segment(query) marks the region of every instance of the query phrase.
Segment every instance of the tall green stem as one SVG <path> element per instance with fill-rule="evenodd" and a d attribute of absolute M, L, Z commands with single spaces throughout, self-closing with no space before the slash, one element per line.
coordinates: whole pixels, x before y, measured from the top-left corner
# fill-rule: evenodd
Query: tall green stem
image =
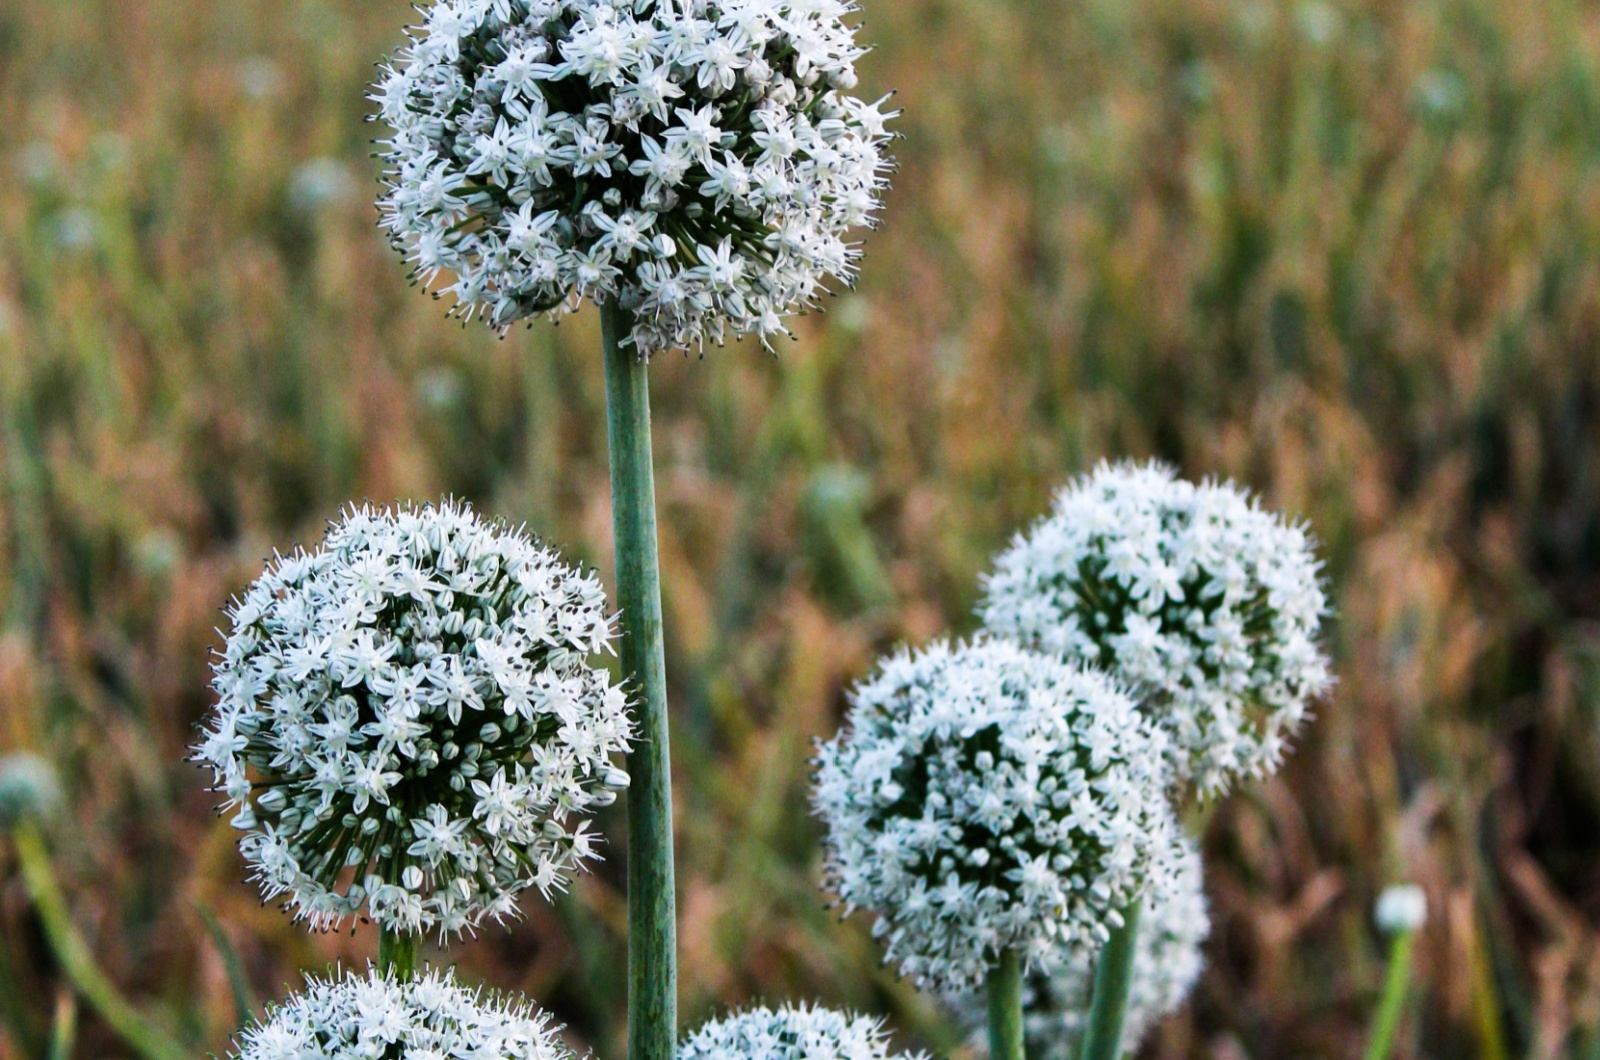
<path fill-rule="evenodd" d="M 1091 1010 L 1079 1060 L 1120 1060 L 1123 1054 L 1123 1034 L 1129 1000 L 1142 902 L 1138 899 L 1122 911 L 1123 925 L 1113 930 L 1101 953 L 1095 972 Z"/>
<path fill-rule="evenodd" d="M 381 974 L 388 975 L 392 972 L 395 980 L 405 980 L 414 976 L 419 962 L 420 941 L 417 936 L 393 931 L 383 926 L 380 930 L 378 966 Z"/>
<path fill-rule="evenodd" d="M 637 737 L 630 755 L 628 893 L 629 911 L 629 1060 L 670 1060 L 675 1047 L 677 991 L 673 829 L 669 746 L 647 367 L 631 348 L 621 346 L 634 324 L 630 314 L 612 303 L 601 310 L 606 382 L 615 556 L 622 632 L 620 652 L 623 671 L 632 682 L 638 721 Z"/>
<path fill-rule="evenodd" d="M 1021 958 L 1015 950 L 1008 949 L 1001 952 L 999 963 L 989 974 L 987 982 L 987 1002 L 991 1060 L 1024 1060 L 1025 1053 L 1023 1030 L 1022 977 Z"/>
<path fill-rule="evenodd" d="M 103 973 L 76 927 L 57 883 L 43 836 L 32 823 L 22 823 L 13 836 L 24 881 L 40 923 L 59 964 L 71 984 L 108 1025 L 135 1052 L 147 1060 L 189 1060 L 189 1053 L 133 1007 Z"/>
<path fill-rule="evenodd" d="M 1403 1013 L 1409 982 L 1412 955 L 1416 934 L 1414 930 L 1400 932 L 1393 937 L 1384 991 L 1369 1047 L 1365 1055 L 1367 1060 L 1386 1060 L 1391 1055 Z"/>

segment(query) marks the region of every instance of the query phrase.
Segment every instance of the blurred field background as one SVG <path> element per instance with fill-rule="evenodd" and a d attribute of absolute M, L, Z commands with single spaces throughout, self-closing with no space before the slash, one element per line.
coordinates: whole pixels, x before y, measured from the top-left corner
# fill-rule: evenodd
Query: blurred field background
<path fill-rule="evenodd" d="M 1340 618 L 1329 630 L 1342 681 L 1281 778 L 1222 803 L 1204 836 L 1215 925 L 1205 980 L 1146 1055 L 1261 1060 L 1358 1056 L 1383 972 L 1371 901 L 1385 883 L 1415 878 L 1431 898 L 1404 1057 L 1596 1057 L 1600 1014 L 1600 3 L 1567 0 L 866 0 L 864 91 L 900 89 L 901 171 L 860 283 L 775 357 L 749 346 L 660 361 L 653 371 L 679 815 L 683 1016 L 691 1024 L 728 1002 L 812 996 L 891 1015 L 908 1042 L 947 1052 L 955 1042 L 934 1011 L 881 968 L 863 917 L 839 924 L 816 891 L 820 850 L 806 804 L 809 741 L 836 727 L 846 686 L 895 642 L 970 628 L 978 572 L 1064 478 L 1106 456 L 1161 455 L 1192 475 L 1232 475 L 1311 523 L 1324 543 Z M 223 1049 L 235 1023 L 226 954 L 236 952 L 258 997 L 275 998 L 333 959 L 362 964 L 376 949 L 373 931 L 312 938 L 257 898 L 184 750 L 207 704 L 207 659 L 221 607 L 274 548 L 312 540 L 345 500 L 457 495 L 531 526 L 610 576 L 610 532 L 597 323 L 592 313 L 499 340 L 445 321 L 375 232 L 363 86 L 412 13 L 401 0 L 3 0 L 0 20 L 0 749 L 44 753 L 67 779 L 71 808 L 51 837 L 68 902 L 107 974 L 200 1054 Z M 467 976 L 528 992 L 603 1056 L 619 1056 L 625 1021 L 621 813 L 609 862 L 568 899 L 448 953 Z M 60 986 L 8 846 L 0 840 L 0 944 L 10 988 L 0 1058 L 34 1056 Z M 128 1055 L 87 1013 L 75 1056 Z"/>

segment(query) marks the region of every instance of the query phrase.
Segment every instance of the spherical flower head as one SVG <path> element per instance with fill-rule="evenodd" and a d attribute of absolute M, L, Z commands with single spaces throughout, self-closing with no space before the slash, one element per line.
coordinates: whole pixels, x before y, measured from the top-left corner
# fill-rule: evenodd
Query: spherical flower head
<path fill-rule="evenodd" d="M 678 1048 L 675 1060 L 891 1060 L 889 1037 L 879 1019 L 842 1013 L 817 1006 L 788 1004 L 778 1009 L 754 1008 L 706 1023 Z M 923 1060 L 922 1054 L 893 1054 L 893 1060 Z"/>
<path fill-rule="evenodd" d="M 1004 950 L 1018 951 L 1029 965 L 1052 962 L 1066 945 L 1099 946 L 1121 922 L 1119 910 L 1142 893 L 1174 829 L 1162 737 L 1108 679 L 1000 640 L 960 645 L 941 643 L 893 657 L 855 690 L 845 729 L 818 751 L 814 806 L 826 825 L 827 880 L 849 912 L 860 906 L 878 914 L 874 932 L 886 945 L 886 956 L 922 987 L 953 992 L 979 984 Z"/>
<path fill-rule="evenodd" d="M 1394 885 L 1385 889 L 1380 895 L 1375 907 L 1374 918 L 1379 930 L 1391 935 L 1417 931 L 1425 924 L 1427 916 L 1427 902 L 1425 890 L 1418 885 Z"/>
<path fill-rule="evenodd" d="M 503 329 L 521 318 L 573 310 L 582 299 L 618 303 L 636 316 L 631 338 L 641 356 L 747 335 L 769 337 L 787 330 L 782 318 L 811 304 L 828 274 L 850 283 L 859 253 L 847 233 L 872 223 L 886 185 L 887 112 L 848 94 L 858 81 L 851 0 L 436 0 L 383 71 L 372 97 L 393 134 L 380 142 L 386 170 L 380 222 L 424 284 L 449 273 L 455 312 Z"/>
<path fill-rule="evenodd" d="M 587 815 L 613 801 L 628 779 L 611 758 L 627 749 L 632 729 L 626 696 L 590 658 L 609 649 L 613 633 L 601 584 L 521 532 L 482 520 L 468 507 L 447 503 L 435 507 L 351 508 L 316 550 L 277 558 L 230 610 L 232 628 L 213 673 L 218 705 L 196 750 L 245 835 L 240 846 L 268 900 L 282 896 L 299 917 L 322 929 L 363 911 L 386 928 L 409 935 L 433 929 L 445 937 L 515 913 L 517 894 L 532 885 L 549 897 L 596 851 Z"/>
<path fill-rule="evenodd" d="M 523 1001 L 513 1002 L 460 986 L 451 973 L 433 972 L 401 981 L 370 970 L 365 976 L 349 975 L 329 982 L 308 977 L 306 990 L 269 1009 L 260 1021 L 241 1032 L 230 1055 L 238 1060 L 367 1060 L 377 1057 L 399 1057 L 408 1060 L 477 1060 L 489 1057 L 515 1057 L 519 1060 L 575 1060 L 576 1054 L 560 1040 L 549 1017 Z"/>
<path fill-rule="evenodd" d="M 1237 777 L 1258 777 L 1275 771 L 1315 699 L 1332 687 L 1329 663 L 1316 641 L 1327 608 L 1311 540 L 1304 528 L 1262 510 L 1250 496 L 1229 483 L 1189 484 L 1160 463 L 1100 465 L 1058 494 L 1051 514 L 1016 539 L 987 577 L 980 612 L 987 629 L 1074 662 L 1100 667 L 1122 683 L 1169 734 L 1175 780 L 1193 784 L 1203 796 L 1221 792 Z"/>
<path fill-rule="evenodd" d="M 25 822 L 38 822 L 46 820 L 58 810 L 63 801 L 63 794 L 55 769 L 43 757 L 27 752 L 17 752 L 0 757 L 0 834 L 8 833 Z"/>
<path fill-rule="evenodd" d="M 1210 928 L 1200 854 L 1191 840 L 1179 835 L 1151 875 L 1136 939 L 1132 980 L 1123 1038 L 1124 1053 L 1136 1054 L 1143 1039 L 1158 1022 L 1175 1011 L 1187 1000 L 1204 966 L 1203 945 Z M 1053 970 L 1035 969 L 1024 982 L 1024 1027 L 1028 1056 L 1044 1060 L 1070 1060 L 1078 1055 L 1092 997 L 1093 977 L 1099 950 L 1076 946 L 1065 948 Z M 971 1044 L 980 1055 L 986 1051 L 984 1028 L 985 1004 L 983 994 L 970 992 L 950 999 L 960 1021 L 972 1029 Z"/>

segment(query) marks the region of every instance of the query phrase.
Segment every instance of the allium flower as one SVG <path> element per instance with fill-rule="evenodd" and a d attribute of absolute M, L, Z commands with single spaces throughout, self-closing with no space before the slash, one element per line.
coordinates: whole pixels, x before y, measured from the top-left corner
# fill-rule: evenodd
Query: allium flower
<path fill-rule="evenodd" d="M 1397 934 L 1419 930 L 1425 923 L 1427 916 L 1427 901 L 1425 891 L 1418 885 L 1395 885 L 1387 888 L 1381 893 L 1375 906 L 1374 919 L 1380 930 L 1387 934 Z"/>
<path fill-rule="evenodd" d="M 1176 1011 L 1189 996 L 1204 966 L 1202 947 L 1210 928 L 1200 855 L 1191 840 L 1181 836 L 1167 849 L 1170 862 L 1154 873 L 1150 890 L 1146 893 L 1136 940 L 1133 973 L 1123 1039 L 1124 1053 L 1136 1054 L 1143 1037 L 1162 1019 Z M 1024 983 L 1024 1026 L 1028 1056 L 1037 1060 L 1071 1060 L 1078 1055 L 1092 998 L 1094 969 L 1099 950 L 1075 945 L 1064 950 L 1054 970 L 1036 969 Z M 960 1020 L 972 1029 L 971 1044 L 981 1054 L 987 1050 L 984 1032 L 985 1002 L 981 993 L 965 993 L 951 1000 Z"/>
<path fill-rule="evenodd" d="M 1109 680 L 1001 640 L 953 647 L 943 643 L 893 657 L 855 690 L 845 730 L 819 749 L 813 802 L 827 829 L 827 880 L 849 912 L 860 906 L 878 914 L 874 932 L 917 985 L 952 992 L 979 984 L 1002 950 L 1016 950 L 1029 966 L 1053 961 L 1065 945 L 1099 946 L 1121 922 L 1118 910 L 1142 893 L 1173 830 L 1162 737 Z"/>
<path fill-rule="evenodd" d="M 63 794 L 55 769 L 44 759 L 27 751 L 0 756 L 0 835 L 8 832 L 25 821 L 48 818 L 63 802 Z"/>
<path fill-rule="evenodd" d="M 452 973 L 433 972 L 400 982 L 371 970 L 365 976 L 347 975 L 333 982 L 307 978 L 307 990 L 270 1009 L 262 1020 L 240 1033 L 233 1056 L 240 1060 L 363 1060 L 394 1056 L 408 1060 L 476 1060 L 511 1057 L 521 1060 L 575 1060 L 576 1054 L 562 1042 L 548 1016 L 524 1002 L 511 1002 L 457 985 Z"/>
<path fill-rule="evenodd" d="M 585 814 L 612 801 L 628 779 L 609 759 L 628 747 L 631 725 L 625 694 L 586 658 L 608 648 L 612 635 L 601 584 L 520 532 L 481 520 L 470 508 L 448 504 L 396 510 L 350 509 L 315 551 L 278 557 L 231 609 L 232 627 L 213 677 L 219 705 L 196 749 L 246 834 L 240 846 L 268 899 L 284 895 L 299 917 L 323 928 L 366 909 L 384 927 L 408 934 L 435 927 L 443 937 L 516 912 L 516 895 L 531 884 L 548 896 L 595 850 Z"/>
<path fill-rule="evenodd" d="M 1252 498 L 1229 483 L 1189 484 L 1161 464 L 1101 464 L 1058 494 L 1052 512 L 998 557 L 979 611 L 988 629 L 1071 661 L 1101 667 L 1126 686 L 1169 735 L 1176 780 L 1193 782 L 1204 795 L 1220 791 L 1238 776 L 1259 776 L 1276 770 L 1290 738 L 1307 718 L 1310 702 L 1331 687 L 1329 663 L 1315 641 L 1327 607 L 1311 542 L 1304 528 L 1260 509 Z"/>
<path fill-rule="evenodd" d="M 889 1039 L 880 1019 L 846 1014 L 803 1003 L 799 1006 L 786 1005 L 779 1009 L 755 1008 L 704 1024 L 678 1048 L 675 1060 L 890 1060 Z M 921 1060 L 921 1054 L 894 1054 L 895 1060 Z"/>
<path fill-rule="evenodd" d="M 745 335 L 786 332 L 782 317 L 811 303 L 825 274 L 851 281 L 858 252 L 845 238 L 849 228 L 870 225 L 886 183 L 885 122 L 895 116 L 845 93 L 856 86 L 854 30 L 842 21 L 856 10 L 851 0 L 437 0 L 384 71 L 372 97 L 393 134 L 382 143 L 387 189 L 379 202 L 383 226 L 426 284 L 442 271 L 453 275 L 454 312 L 503 328 L 533 314 L 571 310 L 581 298 L 619 303 L 638 317 L 632 338 L 641 354 Z"/>

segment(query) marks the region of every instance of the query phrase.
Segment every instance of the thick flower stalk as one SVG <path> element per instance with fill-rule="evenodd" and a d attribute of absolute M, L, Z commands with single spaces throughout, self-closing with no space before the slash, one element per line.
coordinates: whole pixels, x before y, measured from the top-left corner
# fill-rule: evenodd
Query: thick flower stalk
<path fill-rule="evenodd" d="M 1136 1053 L 1144 1037 L 1159 1021 L 1177 1010 L 1187 1000 L 1204 966 L 1203 946 L 1210 928 L 1200 855 L 1192 840 L 1182 837 L 1167 849 L 1170 863 L 1152 875 L 1135 944 L 1133 971 L 1122 1043 L 1124 1053 Z M 1093 979 L 1098 953 L 1089 947 L 1065 947 L 1052 969 L 1037 968 L 1024 982 L 1024 1032 L 1029 1060 L 1074 1060 L 1079 1055 L 1092 996 Z M 976 1051 L 984 1051 L 985 1004 L 982 996 L 968 992 L 950 999 L 958 1019 L 971 1030 L 971 1043 Z"/>
<path fill-rule="evenodd" d="M 1209 795 L 1222 791 L 1235 779 L 1274 772 L 1314 701 L 1332 686 L 1329 664 L 1316 639 L 1328 609 L 1311 540 L 1304 528 L 1260 509 L 1252 498 L 1229 483 L 1194 484 L 1178 479 L 1170 468 L 1155 463 L 1104 465 L 1060 492 L 1050 513 L 997 558 L 979 611 L 987 628 L 1073 662 L 1100 667 L 1124 685 L 1167 733 L 1175 778 Z"/>
<path fill-rule="evenodd" d="M 522 1001 L 511 1001 L 459 986 L 451 973 L 430 973 L 412 979 L 400 979 L 373 971 L 363 975 L 347 975 L 332 981 L 309 979 L 305 990 L 267 1012 L 260 1022 L 242 1031 L 230 1056 L 238 1060 L 361 1060 L 390 1056 L 407 1060 L 477 1060 L 512 1057 L 522 1060 L 576 1060 L 577 1055 L 561 1041 L 550 1018 Z"/>
<path fill-rule="evenodd" d="M 886 946 L 886 955 L 920 986 L 948 993 L 976 987 L 1000 967 L 1003 954 L 1015 954 L 1023 968 L 1050 967 L 1067 947 L 1099 947 L 1122 922 L 1123 910 L 1136 902 L 1170 864 L 1160 855 L 1174 840 L 1176 825 L 1169 804 L 1163 737 L 1109 680 L 1003 641 L 983 641 L 959 646 L 941 643 L 893 657 L 855 690 L 846 728 L 819 750 L 813 802 L 826 827 L 826 879 L 849 913 L 859 907 L 877 913 L 874 932 Z"/>
<path fill-rule="evenodd" d="M 630 315 L 627 343 L 641 355 L 747 335 L 768 337 L 787 331 L 782 318 L 811 304 L 827 274 L 850 282 L 858 254 L 848 230 L 871 224 L 886 183 L 886 112 L 848 94 L 856 85 L 855 61 L 863 54 L 845 20 L 856 8 L 847 0 L 437 0 L 384 69 L 372 96 L 392 134 L 379 143 L 387 171 L 381 223 L 425 285 L 448 273 L 455 312 L 502 328 L 535 314 L 570 312 L 583 299 L 616 304 Z"/>
<path fill-rule="evenodd" d="M 632 727 L 626 695 L 589 658 L 611 647 L 613 632 L 600 582 L 519 531 L 480 519 L 469 507 L 450 504 L 390 510 L 351 508 L 314 551 L 278 557 L 230 610 L 232 627 L 214 673 L 218 705 L 196 750 L 244 835 L 240 845 L 267 899 L 279 898 L 318 929 L 363 913 L 384 927 L 386 940 L 435 931 L 443 938 L 516 913 L 521 891 L 557 892 L 597 850 L 587 819 L 629 782 L 611 758 L 628 749 Z"/>
<path fill-rule="evenodd" d="M 889 1037 L 880 1019 L 843 1013 L 804 1003 L 777 1008 L 752 1008 L 703 1025 L 679 1047 L 675 1060 L 924 1060 L 923 1054 L 891 1054 Z"/>

